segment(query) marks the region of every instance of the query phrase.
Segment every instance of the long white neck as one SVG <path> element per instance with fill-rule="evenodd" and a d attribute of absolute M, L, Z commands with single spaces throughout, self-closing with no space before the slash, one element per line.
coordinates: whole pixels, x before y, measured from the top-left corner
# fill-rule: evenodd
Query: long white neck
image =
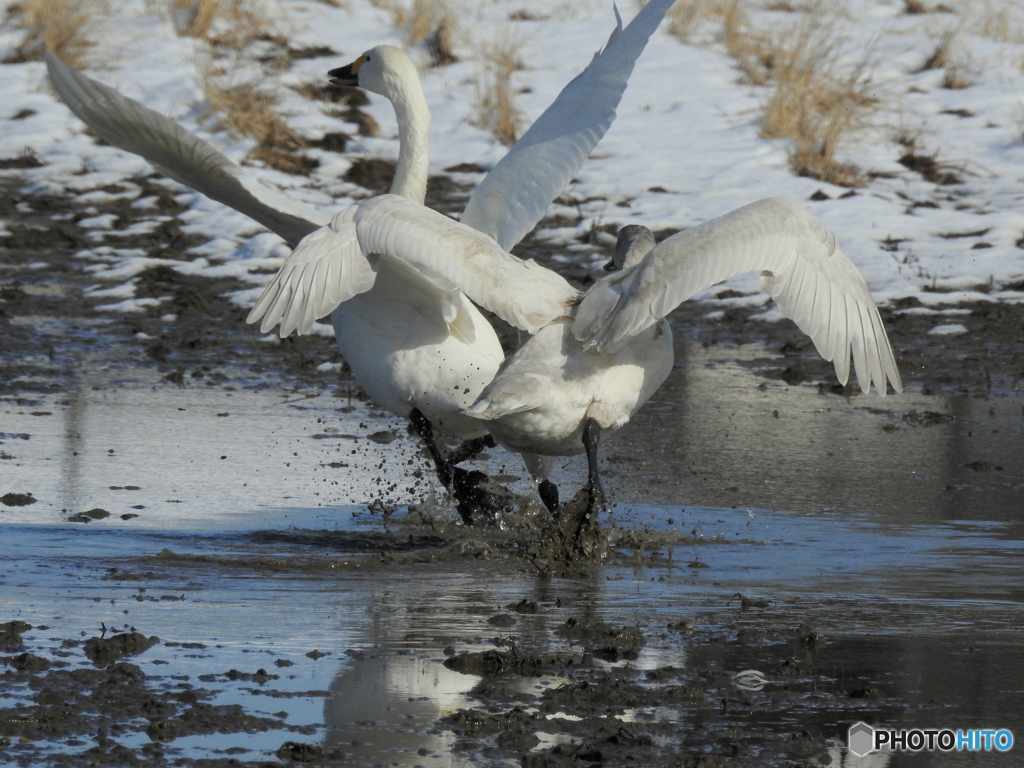
<path fill-rule="evenodd" d="M 391 97 L 398 123 L 400 148 L 398 161 L 390 193 L 404 196 L 420 204 L 424 203 L 429 166 L 428 151 L 431 117 L 418 77 L 403 82 Z"/>

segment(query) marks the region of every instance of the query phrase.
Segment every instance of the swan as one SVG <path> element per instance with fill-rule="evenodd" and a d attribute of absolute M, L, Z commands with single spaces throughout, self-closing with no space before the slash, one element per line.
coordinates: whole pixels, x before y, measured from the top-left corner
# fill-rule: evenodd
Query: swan
<path fill-rule="evenodd" d="M 51 79 L 63 99 L 84 122 L 113 144 L 140 155 L 169 176 L 256 219 L 294 245 L 309 235 L 309 242 L 288 258 L 247 319 L 260 321 L 264 333 L 279 323 L 281 336 L 308 330 L 315 319 L 331 313 L 338 344 L 356 379 L 379 405 L 400 416 L 409 416 L 427 444 L 446 486 L 457 469 L 434 445 L 432 423 L 449 436 L 466 439 L 486 434 L 486 426 L 463 412 L 497 370 L 504 356 L 492 328 L 454 284 L 385 254 L 371 260 L 352 252 L 353 240 L 328 226 L 326 216 L 263 186 L 242 179 L 241 169 L 212 147 L 172 121 L 69 68 L 48 52 L 46 58 Z M 570 180 L 611 123 L 634 64 L 673 0 L 653 0 L 623 29 L 620 16 L 608 42 L 471 194 L 462 221 L 510 248 L 537 223 L 551 201 Z M 429 114 L 414 66 L 400 50 L 378 45 L 348 67 L 331 72 L 391 99 L 399 122 L 400 156 L 391 192 L 422 205 L 426 187 Z M 543 471 L 544 458 L 523 456 L 533 475 Z M 470 513 L 458 507 L 468 522 Z"/>
<path fill-rule="evenodd" d="M 603 434 L 622 427 L 662 384 L 674 366 L 672 336 L 666 316 L 683 301 L 725 279 L 752 271 L 760 272 L 760 286 L 813 342 L 821 357 L 833 362 L 838 380 L 844 384 L 849 380 L 851 358 L 860 389 L 885 395 L 889 385 L 902 393 L 902 384 L 882 320 L 861 273 L 840 248 L 834 234 L 804 207 L 783 198 L 767 198 L 678 233 L 657 245 L 650 231 L 640 226 L 625 227 L 620 233 L 611 267 L 616 272 L 598 281 L 584 295 L 542 294 L 538 286 L 558 283 L 537 273 L 529 287 L 493 276 L 512 258 L 495 242 L 442 217 L 432 222 L 430 239 L 418 240 L 406 231 L 382 233 L 376 210 L 353 220 L 356 235 L 365 246 L 441 272 L 474 301 L 521 328 L 528 317 L 534 335 L 510 357 L 465 413 L 486 422 L 496 441 L 511 449 L 543 457 L 588 454 L 587 506 L 575 534 L 576 541 L 605 498 L 598 470 L 598 447 Z M 558 508 L 557 489 L 543 476 L 542 499 L 554 513 Z"/>

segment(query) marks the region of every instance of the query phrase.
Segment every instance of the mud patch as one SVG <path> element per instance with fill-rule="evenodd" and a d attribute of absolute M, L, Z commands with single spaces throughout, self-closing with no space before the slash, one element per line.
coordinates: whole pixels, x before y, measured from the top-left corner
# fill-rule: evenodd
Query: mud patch
<path fill-rule="evenodd" d="M 77 648 L 100 669 L 76 665 L 72 653 L 62 652 L 67 660 L 52 661 L 30 652 L 2 659 L 10 668 L 0 676 L 0 695 L 22 699 L 16 706 L 0 709 L 0 757 L 6 764 L 22 766 L 78 766 L 193 765 L 193 760 L 174 759 L 173 741 L 188 736 L 247 734 L 279 730 L 285 733 L 307 733 L 310 729 L 284 723 L 281 717 L 266 717 L 248 713 L 241 705 L 210 703 L 220 691 L 187 683 L 188 676 L 165 677 L 146 673 L 139 665 L 118 660 L 144 651 L 157 644 L 157 637 L 146 638 L 139 632 L 126 632 L 106 639 L 94 637 L 82 643 L 70 638 L 63 641 L 62 648 Z M 22 621 L 0 625 L 9 637 L 32 628 Z M 288 754 L 314 754 L 292 746 L 296 742 L 285 742 L 281 749 Z M 264 675 L 245 677 L 258 683 L 277 678 Z M 222 764 L 215 760 L 202 762 L 210 766 Z M 310 746 L 319 755 L 325 754 L 321 748 Z M 333 750 L 328 756 L 337 758 L 341 753 Z M 246 747 L 228 752 L 246 753 Z"/>

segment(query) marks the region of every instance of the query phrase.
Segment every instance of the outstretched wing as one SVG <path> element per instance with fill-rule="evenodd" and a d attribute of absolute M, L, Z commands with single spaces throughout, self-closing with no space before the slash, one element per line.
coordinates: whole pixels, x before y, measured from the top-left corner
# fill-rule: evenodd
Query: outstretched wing
<path fill-rule="evenodd" d="M 266 333 L 280 322 L 280 335 L 283 339 L 295 330 L 300 334 L 307 332 L 315 320 L 331 313 L 339 304 L 370 289 L 374 285 L 375 270 L 360 248 L 356 233 L 355 218 L 358 208 L 353 206 L 335 215 L 330 224 L 303 238 L 266 288 L 246 319 L 249 324 L 262 319 L 261 332 Z"/>
<path fill-rule="evenodd" d="M 209 144 L 166 117 L 67 66 L 47 50 L 45 57 L 51 81 L 62 99 L 79 118 L 104 139 L 122 149 L 141 156 L 166 175 L 252 218 L 278 234 L 293 246 L 309 233 L 328 223 L 329 217 L 280 193 L 241 177 L 241 168 Z"/>
<path fill-rule="evenodd" d="M 768 198 L 676 234 L 655 247 L 640 263 L 593 285 L 579 306 L 573 328 L 574 335 L 588 346 L 603 352 L 613 352 L 694 294 L 732 276 L 752 271 L 761 271 L 761 286 L 813 341 L 822 358 L 834 362 L 839 382 L 848 381 L 851 352 L 859 386 L 867 393 L 871 384 L 884 396 L 887 378 L 897 392 L 902 391 L 901 381 L 881 317 L 860 271 L 840 249 L 833 233 L 803 207 L 782 198 Z"/>
<path fill-rule="evenodd" d="M 674 0 L 651 0 L 624 30 L 619 19 L 604 49 L 596 54 L 588 67 L 565 87 L 554 101 L 473 191 L 462 217 L 461 222 L 490 236 L 504 249 L 512 248 L 540 220 L 551 201 L 565 188 L 610 126 L 637 59 Z"/>
<path fill-rule="evenodd" d="M 355 219 L 359 243 L 363 253 L 394 256 L 415 265 L 429 277 L 439 277 L 455 285 L 476 303 L 492 311 L 511 324 L 533 333 L 556 318 L 567 315 L 578 294 L 562 277 L 530 260 L 523 261 L 502 250 L 493 239 L 437 212 L 397 195 L 382 195 L 359 204 Z"/>

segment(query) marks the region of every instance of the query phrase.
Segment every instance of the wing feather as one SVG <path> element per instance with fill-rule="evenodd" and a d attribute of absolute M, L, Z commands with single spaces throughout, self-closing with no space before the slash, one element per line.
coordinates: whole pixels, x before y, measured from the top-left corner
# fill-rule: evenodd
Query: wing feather
<path fill-rule="evenodd" d="M 651 0 L 623 30 L 620 18 L 603 50 L 597 52 L 588 67 L 565 87 L 554 101 L 473 191 L 461 219 L 463 223 L 489 235 L 504 249 L 512 248 L 540 220 L 552 200 L 566 187 L 610 126 L 636 61 L 674 0 Z"/>
<path fill-rule="evenodd" d="M 562 277 L 530 260 L 523 261 L 502 250 L 493 239 L 445 216 L 400 196 L 384 195 L 362 202 L 358 207 L 356 222 L 359 244 L 363 252 L 397 257 L 415 266 L 429 277 L 437 276 L 457 287 L 476 303 L 494 312 L 511 324 L 533 333 L 556 318 L 567 315 L 578 294 Z"/>
<path fill-rule="evenodd" d="M 241 168 L 209 144 L 166 117 L 67 66 L 47 50 L 45 57 L 51 81 L 61 98 L 78 117 L 105 140 L 124 150 L 141 156 L 166 175 L 252 218 L 278 234 L 294 247 L 304 236 L 329 222 L 329 217 L 274 190 L 243 178 Z"/>
<path fill-rule="evenodd" d="M 844 340 L 849 337 L 851 331 L 850 318 L 855 302 L 853 298 L 845 293 L 841 295 L 841 305 L 837 307 L 840 318 L 835 340 L 832 345 L 833 355 L 833 361 L 839 382 L 845 386 L 849 379 L 850 369 L 850 355 L 848 351 L 843 345 Z"/>
<path fill-rule="evenodd" d="M 677 234 L 655 247 L 639 264 L 603 280 L 590 289 L 578 308 L 572 333 L 587 346 L 611 353 L 694 294 L 729 277 L 756 270 L 762 272 L 761 286 L 812 340 L 820 355 L 833 362 L 840 381 L 847 382 L 851 354 L 860 387 L 866 392 L 872 384 L 884 396 L 889 381 L 897 392 L 903 389 L 883 324 L 861 273 L 841 250 L 833 234 L 803 207 L 780 198 L 766 199 Z"/>
<path fill-rule="evenodd" d="M 247 318 L 247 322 L 252 323 L 262 318 L 261 331 L 266 333 L 279 323 L 282 338 L 295 331 L 301 334 L 308 332 L 314 321 L 331 313 L 339 304 L 372 288 L 376 276 L 374 267 L 360 248 L 356 231 L 355 217 L 359 207 L 353 206 L 337 214 L 328 225 L 317 230 L 302 240 L 266 288 Z"/>

